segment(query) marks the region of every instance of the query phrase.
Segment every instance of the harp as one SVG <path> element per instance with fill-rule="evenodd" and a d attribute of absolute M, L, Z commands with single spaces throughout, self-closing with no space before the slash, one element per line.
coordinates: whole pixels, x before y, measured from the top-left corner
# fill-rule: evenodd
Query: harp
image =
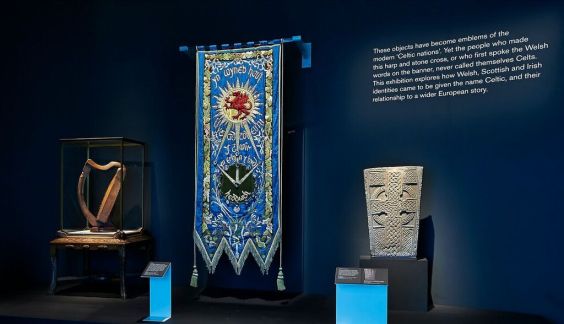
<path fill-rule="evenodd" d="M 112 161 L 105 165 L 100 165 L 89 158 L 85 163 L 81 174 L 79 178 L 77 189 L 78 199 L 80 208 L 84 216 L 87 220 L 90 226 L 90 231 L 94 232 L 109 231 L 115 230 L 109 220 L 111 213 L 121 189 L 126 169 L 120 162 Z M 92 169 L 104 171 L 109 170 L 113 168 L 117 168 L 116 172 L 113 177 L 108 186 L 101 202 L 96 216 L 90 211 L 85 201 L 84 194 L 84 187 L 85 181 L 88 177 Z"/>

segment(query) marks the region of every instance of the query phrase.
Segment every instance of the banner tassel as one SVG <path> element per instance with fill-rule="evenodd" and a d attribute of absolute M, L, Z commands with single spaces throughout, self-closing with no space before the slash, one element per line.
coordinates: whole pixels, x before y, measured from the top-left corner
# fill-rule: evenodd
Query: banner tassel
<path fill-rule="evenodd" d="M 277 287 L 278 291 L 284 291 L 286 288 L 284 282 L 284 276 L 283 271 L 281 266 L 279 269 L 277 280 Z"/>
<path fill-rule="evenodd" d="M 196 263 L 196 250 L 195 243 L 194 241 L 193 248 L 193 270 L 190 283 L 190 286 L 196 288 L 198 287 L 198 273 Z"/>
<path fill-rule="evenodd" d="M 191 277 L 190 286 L 193 287 L 197 288 L 198 286 L 198 272 L 196 266 L 194 266 L 193 269 L 192 275 Z"/>

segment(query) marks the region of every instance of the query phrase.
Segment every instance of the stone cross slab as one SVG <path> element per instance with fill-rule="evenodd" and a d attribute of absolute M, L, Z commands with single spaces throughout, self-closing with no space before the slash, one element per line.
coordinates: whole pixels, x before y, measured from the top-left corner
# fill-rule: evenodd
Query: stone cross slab
<path fill-rule="evenodd" d="M 419 210 L 423 167 L 388 167 L 386 168 L 373 168 L 364 170 L 365 189 L 370 240 L 370 249 L 372 257 L 416 257 L 419 221 Z"/>

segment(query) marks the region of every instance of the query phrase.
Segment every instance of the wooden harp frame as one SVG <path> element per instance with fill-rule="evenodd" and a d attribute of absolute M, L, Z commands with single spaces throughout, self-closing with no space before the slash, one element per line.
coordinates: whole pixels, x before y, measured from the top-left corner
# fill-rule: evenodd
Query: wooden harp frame
<path fill-rule="evenodd" d="M 122 182 L 125 177 L 126 167 L 119 162 L 112 161 L 105 165 L 99 165 L 91 159 L 88 159 L 85 163 L 77 185 L 77 192 L 79 205 L 82 212 L 89 224 L 91 232 L 110 231 L 114 231 L 113 227 L 109 222 L 110 215 L 122 187 Z M 100 205 L 96 216 L 90 211 L 86 203 L 84 195 L 84 184 L 92 169 L 103 171 L 108 170 L 112 168 L 117 168 L 117 170 L 109 184 Z"/>

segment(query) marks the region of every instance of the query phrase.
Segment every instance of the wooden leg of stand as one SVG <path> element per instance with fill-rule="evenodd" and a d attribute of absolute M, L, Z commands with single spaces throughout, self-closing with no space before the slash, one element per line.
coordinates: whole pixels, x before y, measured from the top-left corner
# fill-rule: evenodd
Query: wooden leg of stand
<path fill-rule="evenodd" d="M 121 297 L 122 299 L 126 299 L 126 287 L 125 283 L 126 263 L 126 249 L 125 245 L 119 248 L 120 262 L 120 285 Z"/>
<path fill-rule="evenodd" d="M 55 293 L 57 282 L 57 248 L 55 245 L 51 245 L 50 248 L 51 270 L 51 280 L 49 290 L 49 294 L 52 295 Z"/>

